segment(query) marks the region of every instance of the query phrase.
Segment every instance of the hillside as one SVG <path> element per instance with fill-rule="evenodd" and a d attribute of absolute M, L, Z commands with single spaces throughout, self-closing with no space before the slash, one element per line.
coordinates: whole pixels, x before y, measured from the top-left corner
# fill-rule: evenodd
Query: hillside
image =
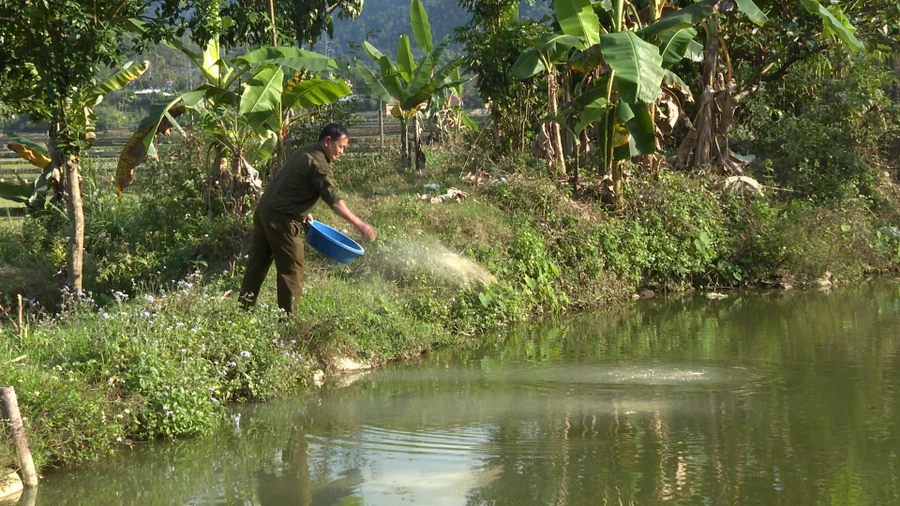
<path fill-rule="evenodd" d="M 409 17 L 409 0 L 367 0 L 360 16 L 354 20 L 335 20 L 334 40 L 318 44 L 317 50 L 325 54 L 326 50 L 331 54 L 352 54 L 352 46 L 367 40 L 384 52 L 393 55 L 396 51 L 397 38 L 402 34 L 412 36 Z M 435 41 L 441 40 L 448 35 L 452 35 L 454 28 L 465 25 L 470 20 L 470 14 L 453 0 L 422 0 L 427 11 Z M 536 6 L 532 7 L 525 2 L 521 2 L 520 11 L 523 18 L 539 19 L 546 11 L 550 0 L 536 0 Z M 451 45 L 451 49 L 458 49 Z"/>

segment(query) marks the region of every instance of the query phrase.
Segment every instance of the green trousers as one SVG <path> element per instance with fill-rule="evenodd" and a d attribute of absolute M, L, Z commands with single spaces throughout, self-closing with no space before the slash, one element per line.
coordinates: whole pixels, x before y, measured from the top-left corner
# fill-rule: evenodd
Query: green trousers
<path fill-rule="evenodd" d="M 240 291 L 240 300 L 245 308 L 254 305 L 273 259 L 276 265 L 277 279 L 277 296 L 278 306 L 288 313 L 293 313 L 302 294 L 303 282 L 304 245 L 300 232 L 300 225 L 291 220 L 279 217 L 275 220 L 258 211 L 254 215 L 254 222 L 250 252 Z"/>

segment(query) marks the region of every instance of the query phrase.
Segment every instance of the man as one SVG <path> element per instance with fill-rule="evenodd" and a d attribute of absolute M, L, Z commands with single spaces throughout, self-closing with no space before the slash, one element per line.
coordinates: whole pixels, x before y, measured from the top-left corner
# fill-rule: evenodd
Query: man
<path fill-rule="evenodd" d="M 351 224 L 370 241 L 375 239 L 376 231 L 371 225 L 359 219 L 347 206 L 339 195 L 334 179 L 331 163 L 342 155 L 349 141 L 347 130 L 340 124 L 328 124 L 322 129 L 317 142 L 294 151 L 282 168 L 267 186 L 255 210 L 250 253 L 240 292 L 240 298 L 245 308 L 253 306 L 273 259 L 277 270 L 277 297 L 279 307 L 292 314 L 302 293 L 304 252 L 304 243 L 300 233 L 301 226 L 305 229 L 310 217 L 306 214 L 321 198 L 342 218 Z"/>

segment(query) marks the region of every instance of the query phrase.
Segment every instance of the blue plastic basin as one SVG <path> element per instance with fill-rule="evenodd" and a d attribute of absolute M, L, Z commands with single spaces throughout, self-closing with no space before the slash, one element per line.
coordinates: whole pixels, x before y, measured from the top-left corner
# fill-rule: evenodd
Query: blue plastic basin
<path fill-rule="evenodd" d="M 306 234 L 306 242 L 324 256 L 343 263 L 349 263 L 359 256 L 364 254 L 364 249 L 356 242 L 348 236 L 333 228 L 320 222 L 312 220 L 309 224 Z"/>

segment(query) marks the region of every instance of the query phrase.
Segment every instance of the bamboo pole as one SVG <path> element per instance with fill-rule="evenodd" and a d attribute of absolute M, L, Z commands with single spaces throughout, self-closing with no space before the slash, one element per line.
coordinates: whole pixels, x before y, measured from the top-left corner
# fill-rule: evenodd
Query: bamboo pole
<path fill-rule="evenodd" d="M 18 405 L 14 387 L 8 387 L 0 387 L 0 410 L 2 410 L 3 418 L 8 420 L 9 430 L 10 436 L 15 447 L 19 458 L 22 475 L 23 483 L 26 488 L 38 487 L 38 479 L 37 474 L 27 440 Z"/>

